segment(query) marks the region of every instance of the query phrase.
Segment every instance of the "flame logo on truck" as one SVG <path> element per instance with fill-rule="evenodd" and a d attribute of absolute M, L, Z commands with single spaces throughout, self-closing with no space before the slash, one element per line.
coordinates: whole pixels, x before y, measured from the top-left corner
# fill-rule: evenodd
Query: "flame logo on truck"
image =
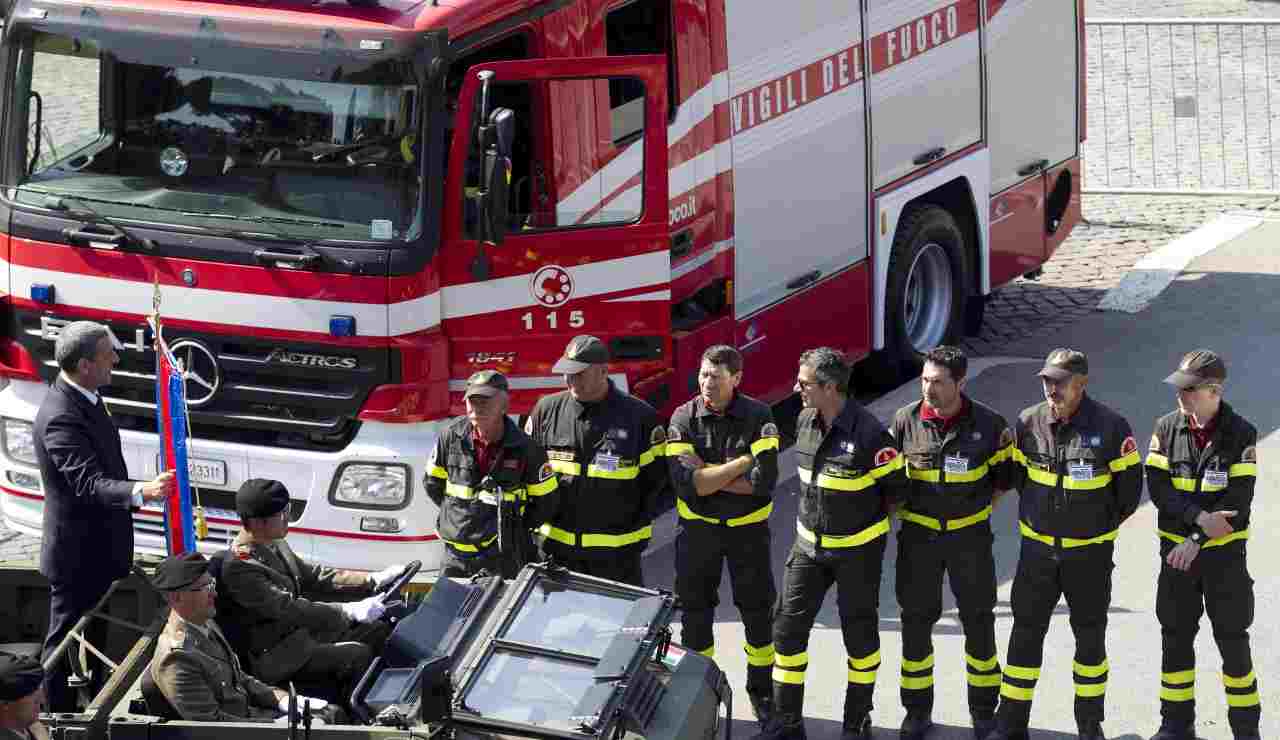
<path fill-rule="evenodd" d="M 538 270 L 534 275 L 531 281 L 530 286 L 532 296 L 537 303 L 543 306 L 552 308 L 561 306 L 567 303 L 573 294 L 574 284 L 572 277 L 567 269 L 554 265 L 547 265 Z"/>

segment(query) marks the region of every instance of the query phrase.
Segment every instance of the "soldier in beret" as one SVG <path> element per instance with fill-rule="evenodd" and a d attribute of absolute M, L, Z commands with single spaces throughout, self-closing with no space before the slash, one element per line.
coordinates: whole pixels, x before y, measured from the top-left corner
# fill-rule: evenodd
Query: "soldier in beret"
<path fill-rule="evenodd" d="M 183 553 L 165 559 L 157 566 L 153 583 L 164 595 L 170 611 L 167 623 L 157 642 L 156 652 L 148 669 L 158 689 L 183 719 L 192 721 L 271 722 L 288 709 L 289 696 L 286 691 L 272 687 L 244 672 L 237 657 L 213 618 L 215 614 L 214 581 L 209 575 L 207 558 L 198 553 Z M 327 702 L 311 698 L 312 710 L 324 709 Z"/>
<path fill-rule="evenodd" d="M 42 687 L 45 675 L 42 665 L 33 658 L 0 653 L 0 740 L 47 740 L 48 732 L 38 721 L 40 707 L 46 697 Z"/>
<path fill-rule="evenodd" d="M 378 588 L 391 582 L 403 572 L 404 565 L 394 565 L 374 574 L 307 564 L 294 553 L 285 540 L 288 530 L 289 492 L 278 480 L 250 479 L 239 488 L 235 503 L 244 526 L 225 557 L 217 603 L 222 624 L 231 643 L 247 658 L 252 673 L 275 684 L 293 680 L 300 690 L 338 703 L 347 701 L 353 688 L 390 633 L 389 625 L 379 620 L 384 611 L 382 595 L 369 596 Z M 314 598 L 322 596 L 368 596 L 360 601 L 345 603 L 323 603 Z"/>

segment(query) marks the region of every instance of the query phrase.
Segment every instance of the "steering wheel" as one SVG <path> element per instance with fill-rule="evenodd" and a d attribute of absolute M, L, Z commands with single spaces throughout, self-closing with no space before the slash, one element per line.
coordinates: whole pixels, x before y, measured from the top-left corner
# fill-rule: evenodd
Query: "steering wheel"
<path fill-rule="evenodd" d="M 406 565 L 400 576 L 399 576 L 382 588 L 376 590 L 374 595 L 390 594 L 397 593 L 411 582 L 412 578 L 420 571 L 423 563 L 419 560 L 414 560 Z"/>

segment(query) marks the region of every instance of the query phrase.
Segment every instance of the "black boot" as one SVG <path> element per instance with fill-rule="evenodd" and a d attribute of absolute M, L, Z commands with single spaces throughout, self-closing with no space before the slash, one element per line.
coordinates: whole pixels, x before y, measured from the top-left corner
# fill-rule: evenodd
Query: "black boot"
<path fill-rule="evenodd" d="M 1196 740 L 1194 729 L 1194 722 L 1186 723 L 1182 723 L 1165 719 L 1157 732 L 1150 740 Z"/>
<path fill-rule="evenodd" d="M 900 740 L 922 740 L 933 725 L 930 712 L 922 709 L 909 709 L 900 727 Z"/>
<path fill-rule="evenodd" d="M 793 714 L 779 713 L 773 715 L 763 729 L 761 733 L 753 737 L 752 740 L 808 740 L 803 719 Z"/>
<path fill-rule="evenodd" d="M 996 721 L 993 717 L 974 714 L 972 717 L 972 727 L 974 740 L 986 740 L 996 730 Z"/>
<path fill-rule="evenodd" d="M 1099 722 L 1093 722 L 1079 725 L 1079 732 L 1078 736 L 1079 740 L 1106 740 L 1101 723 Z"/>
<path fill-rule="evenodd" d="M 841 740 L 871 740 L 871 721 L 869 715 L 863 715 L 852 720 L 846 719 L 843 725 Z"/>
<path fill-rule="evenodd" d="M 997 725 L 996 729 L 987 736 L 987 740 L 1029 740 L 1029 735 L 1027 729 L 1017 729 L 1001 728 Z"/>
<path fill-rule="evenodd" d="M 774 713 L 773 708 L 773 700 L 771 692 L 754 692 L 748 691 L 748 696 L 755 716 L 762 728 L 767 726 Z"/>

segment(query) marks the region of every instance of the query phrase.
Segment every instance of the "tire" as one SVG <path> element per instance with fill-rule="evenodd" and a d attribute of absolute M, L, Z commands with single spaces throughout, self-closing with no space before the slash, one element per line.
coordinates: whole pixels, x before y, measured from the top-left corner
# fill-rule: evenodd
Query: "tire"
<path fill-rule="evenodd" d="M 885 347 L 873 354 L 863 377 L 875 388 L 890 388 L 920 373 L 925 353 L 939 345 L 956 343 L 965 328 L 970 273 L 964 236 L 955 219 L 948 211 L 936 205 L 924 203 L 909 206 L 900 220 L 891 251 L 885 295 Z"/>

